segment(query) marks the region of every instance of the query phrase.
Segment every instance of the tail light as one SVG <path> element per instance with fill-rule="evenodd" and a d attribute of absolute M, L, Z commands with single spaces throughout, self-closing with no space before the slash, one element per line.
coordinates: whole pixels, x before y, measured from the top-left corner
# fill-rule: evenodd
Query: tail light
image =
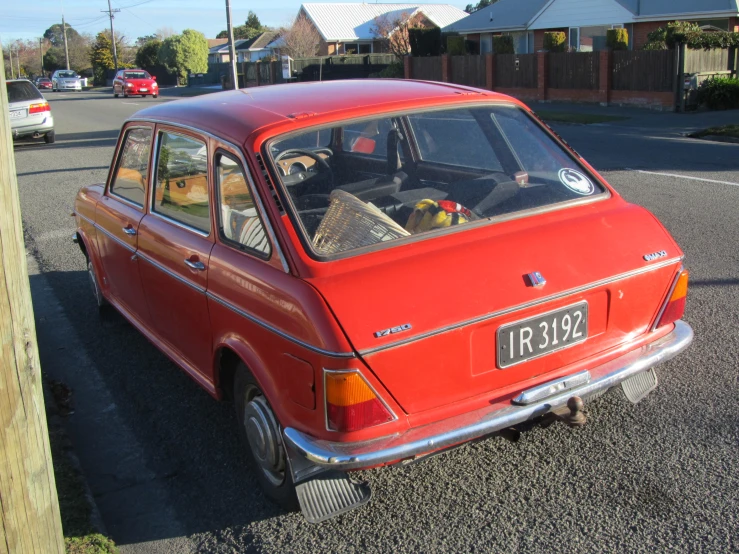
<path fill-rule="evenodd" d="M 355 431 L 391 421 L 395 418 L 369 384 L 357 370 L 339 371 L 324 370 L 325 394 L 327 425 L 329 430 L 345 432 Z"/>
<path fill-rule="evenodd" d="M 42 103 L 37 103 L 29 105 L 29 114 L 33 114 L 37 113 L 48 112 L 50 111 L 50 106 L 47 101 Z"/>
<path fill-rule="evenodd" d="M 687 270 L 682 270 L 678 275 L 669 297 L 658 320 L 655 329 L 669 324 L 683 317 L 688 287 L 689 274 Z"/>

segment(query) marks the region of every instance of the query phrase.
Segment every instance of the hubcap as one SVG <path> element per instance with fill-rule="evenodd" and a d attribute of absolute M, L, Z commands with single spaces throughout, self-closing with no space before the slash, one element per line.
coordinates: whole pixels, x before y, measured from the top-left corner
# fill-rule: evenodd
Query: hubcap
<path fill-rule="evenodd" d="M 263 396 L 256 396 L 246 404 L 243 422 L 251 451 L 258 465 L 265 476 L 273 485 L 278 486 L 284 482 L 286 465 L 284 449 L 282 444 L 280 432 L 275 417 Z"/>

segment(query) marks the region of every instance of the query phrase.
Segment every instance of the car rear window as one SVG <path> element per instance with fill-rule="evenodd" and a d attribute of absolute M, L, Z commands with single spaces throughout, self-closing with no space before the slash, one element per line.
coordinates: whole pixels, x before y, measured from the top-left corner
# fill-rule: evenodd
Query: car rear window
<path fill-rule="evenodd" d="M 272 141 L 267 148 L 289 198 L 294 218 L 301 228 L 308 247 L 322 258 L 366 247 L 387 244 L 422 234 L 439 232 L 460 226 L 467 227 L 545 208 L 562 206 L 602 195 L 606 191 L 588 170 L 525 111 L 514 105 L 500 103 L 378 116 L 374 119 L 350 120 L 319 129 L 314 128 Z M 329 143 L 315 140 L 316 134 L 331 138 Z"/>
<path fill-rule="evenodd" d="M 19 102 L 32 100 L 44 97 L 42 95 L 31 82 L 20 82 L 6 82 L 6 87 L 8 95 L 8 99 L 9 103 Z"/>

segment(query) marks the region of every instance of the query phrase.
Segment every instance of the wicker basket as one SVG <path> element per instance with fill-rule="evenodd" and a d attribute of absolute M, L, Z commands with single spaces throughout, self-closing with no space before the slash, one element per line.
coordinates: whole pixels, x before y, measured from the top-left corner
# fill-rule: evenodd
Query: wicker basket
<path fill-rule="evenodd" d="M 332 192 L 330 196 L 330 205 L 313 238 L 313 245 L 322 254 L 331 254 L 408 236 L 410 233 L 373 205 L 363 202 L 353 195 L 338 189 Z"/>

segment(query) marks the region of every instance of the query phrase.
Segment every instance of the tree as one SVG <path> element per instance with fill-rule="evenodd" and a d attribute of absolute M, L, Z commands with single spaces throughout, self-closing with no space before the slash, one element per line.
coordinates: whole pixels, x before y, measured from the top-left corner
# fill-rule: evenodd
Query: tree
<path fill-rule="evenodd" d="M 180 83 L 184 84 L 187 79 L 188 73 L 203 73 L 207 72 L 208 45 L 205 36 L 197 31 L 187 29 L 180 35 L 175 35 L 164 40 L 158 54 L 159 61 L 170 71 L 176 74 Z"/>
<path fill-rule="evenodd" d="M 262 25 L 258 17 L 254 12 L 250 10 L 244 25 L 234 27 L 233 31 L 235 40 L 242 39 L 251 39 L 256 37 L 264 32 L 272 30 L 268 27 Z M 223 30 L 216 35 L 216 38 L 228 38 L 228 34 L 227 30 Z"/>
<path fill-rule="evenodd" d="M 53 25 L 46 30 L 43 36 L 55 47 L 61 47 L 63 50 L 64 44 L 62 23 L 58 23 Z M 67 38 L 67 42 L 80 38 L 79 33 L 68 24 L 66 24 Z"/>
<path fill-rule="evenodd" d="M 89 63 L 90 55 L 90 47 L 93 40 L 89 35 L 83 35 L 79 33 L 67 24 L 66 27 L 70 69 L 80 72 L 90 67 Z M 46 30 L 43 37 L 47 39 L 51 46 L 44 56 L 44 68 L 47 72 L 66 68 L 64 43 L 61 23 L 53 25 Z"/>
<path fill-rule="evenodd" d="M 284 45 L 283 49 L 285 53 L 293 58 L 302 58 L 316 56 L 320 48 L 321 38 L 314 26 L 302 13 L 293 23 L 289 28 L 281 29 L 280 33 L 281 39 Z"/>
<path fill-rule="evenodd" d="M 104 86 L 106 83 L 106 75 L 108 70 L 116 68 L 112 52 L 112 42 L 108 33 L 108 36 L 103 32 L 99 32 L 94 43 L 91 48 L 90 53 L 90 61 L 92 65 L 95 85 Z"/>
<path fill-rule="evenodd" d="M 397 16 L 391 17 L 386 14 L 376 17 L 369 31 L 379 39 L 383 50 L 392 54 L 401 62 L 403 57 L 411 53 L 411 47 L 408 30 L 410 26 L 423 27 L 415 18 L 411 18 L 410 13 L 404 12 Z"/>
<path fill-rule="evenodd" d="M 473 13 L 491 5 L 497 2 L 499 0 L 479 0 L 478 4 L 469 4 L 465 7 L 464 11 L 468 13 Z"/>
<path fill-rule="evenodd" d="M 135 59 L 136 66 L 147 70 L 160 64 L 158 59 L 159 51 L 162 45 L 161 41 L 157 39 L 153 39 L 140 46 Z"/>

